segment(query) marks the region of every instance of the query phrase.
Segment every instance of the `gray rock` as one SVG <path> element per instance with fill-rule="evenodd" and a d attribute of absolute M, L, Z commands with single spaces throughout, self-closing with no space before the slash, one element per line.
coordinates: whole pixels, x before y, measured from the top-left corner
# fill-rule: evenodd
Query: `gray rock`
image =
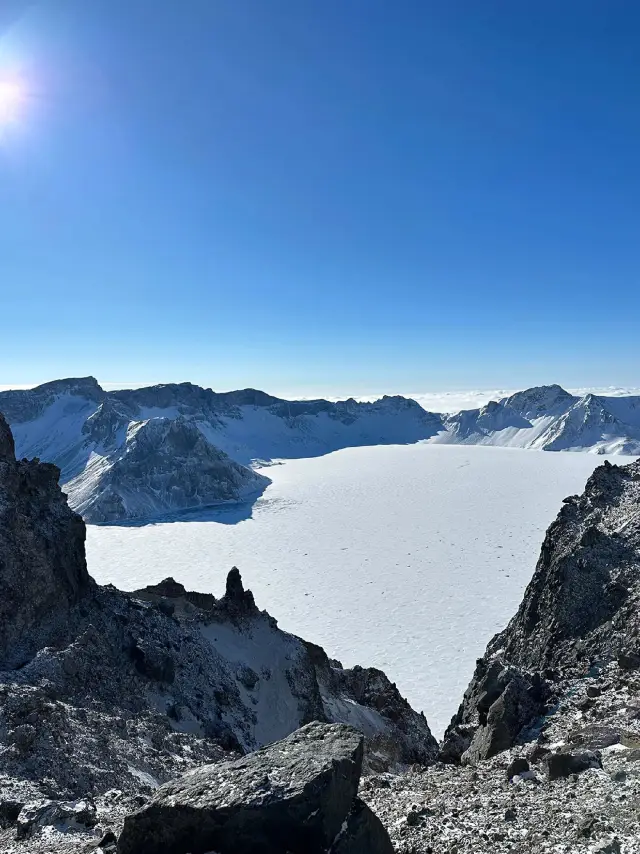
<path fill-rule="evenodd" d="M 593 854 L 620 854 L 621 848 L 619 840 L 614 837 L 614 838 L 603 840 L 596 844 L 592 850 Z"/>
<path fill-rule="evenodd" d="M 625 670 L 636 670 L 640 669 L 640 655 L 636 652 L 625 651 L 619 653 L 617 660 L 620 667 Z"/>
<path fill-rule="evenodd" d="M 321 854 L 331 846 L 343 827 L 348 830 L 351 815 L 352 840 L 380 839 L 380 828 L 369 822 L 369 812 L 354 804 L 362 765 L 363 740 L 361 735 L 346 725 L 328 725 L 315 722 L 307 725 L 286 738 L 234 762 L 201 768 L 161 787 L 145 807 L 126 818 L 118 847 L 119 854 L 182 854 L 214 851 L 224 854 L 280 854 L 285 850 L 297 854 Z M 362 851 L 351 841 L 345 852 Z M 376 850 L 384 851 L 378 840 Z"/>
<path fill-rule="evenodd" d="M 602 768 L 602 762 L 600 757 L 592 751 L 585 751 L 578 753 L 550 753 L 545 757 L 544 762 L 546 766 L 548 779 L 551 781 L 561 778 L 567 777 L 573 774 L 578 774 L 592 768 Z"/>
<path fill-rule="evenodd" d="M 164 650 L 142 640 L 136 640 L 130 650 L 131 657 L 138 672 L 150 679 L 169 684 L 173 683 L 175 676 L 175 666 L 173 658 Z"/>
<path fill-rule="evenodd" d="M 369 807 L 356 797 L 348 817 L 346 823 L 331 847 L 331 854 L 394 854 L 393 846 L 386 830 L 375 814 L 371 811 Z"/>
<path fill-rule="evenodd" d="M 466 702 L 459 713 L 463 719 L 477 716 L 479 725 L 474 734 L 469 747 L 461 757 L 463 762 L 472 764 L 480 760 L 489 758 L 515 745 L 524 729 L 529 726 L 542 713 L 548 693 L 546 685 L 538 674 L 531 674 L 513 667 L 508 667 L 499 659 L 495 658 L 471 695 L 464 696 Z M 449 738 L 449 731 L 445 736 L 445 745 Z"/>
<path fill-rule="evenodd" d="M 14 825 L 17 821 L 19 815 L 24 805 L 24 803 L 20 801 L 8 799 L 0 800 L 0 828 L 5 829 Z"/>
<path fill-rule="evenodd" d="M 620 744 L 625 731 L 619 727 L 610 725 L 600 724 L 591 724 L 573 731 L 570 736 L 570 744 L 591 751 L 602 750 L 615 744 Z"/>
<path fill-rule="evenodd" d="M 48 801 L 24 805 L 18 816 L 16 824 L 16 839 L 28 839 L 37 829 L 48 826 L 56 826 L 63 830 L 69 829 L 92 828 L 97 824 L 97 817 L 95 804 L 90 799 L 83 799 L 76 801 Z"/>
<path fill-rule="evenodd" d="M 530 770 L 529 762 L 523 757 L 516 757 L 509 765 L 507 769 L 507 777 L 510 781 L 514 777 Z"/>

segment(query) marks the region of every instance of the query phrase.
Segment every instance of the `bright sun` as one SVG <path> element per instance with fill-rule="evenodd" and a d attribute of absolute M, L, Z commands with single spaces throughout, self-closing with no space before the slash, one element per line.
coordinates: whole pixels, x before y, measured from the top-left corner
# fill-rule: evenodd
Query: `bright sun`
<path fill-rule="evenodd" d="M 24 99 L 25 94 L 22 85 L 16 81 L 0 80 L 0 125 L 14 121 L 18 117 L 21 105 Z"/>

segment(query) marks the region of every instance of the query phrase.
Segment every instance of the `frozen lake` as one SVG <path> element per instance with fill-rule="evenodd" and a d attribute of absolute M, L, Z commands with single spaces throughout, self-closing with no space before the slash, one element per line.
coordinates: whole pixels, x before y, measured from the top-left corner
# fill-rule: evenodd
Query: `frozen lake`
<path fill-rule="evenodd" d="M 323 457 L 290 461 L 265 471 L 274 481 L 250 512 L 232 509 L 135 527 L 88 527 L 87 544 L 89 569 L 97 581 L 132 590 L 171 576 L 188 588 L 222 595 L 227 569 L 237 564 L 259 607 L 268 609 L 282 628 L 323 646 L 329 655 L 349 666 L 357 663 L 382 668 L 417 710 L 423 709 L 436 736 L 440 737 L 459 701 L 487 641 L 514 614 L 535 565 L 545 530 L 560 509 L 562 497 L 581 491 L 588 476 L 604 458 L 584 453 L 551 453 L 500 448 L 420 445 L 347 449 Z M 631 458 L 616 457 L 612 461 L 622 464 Z"/>

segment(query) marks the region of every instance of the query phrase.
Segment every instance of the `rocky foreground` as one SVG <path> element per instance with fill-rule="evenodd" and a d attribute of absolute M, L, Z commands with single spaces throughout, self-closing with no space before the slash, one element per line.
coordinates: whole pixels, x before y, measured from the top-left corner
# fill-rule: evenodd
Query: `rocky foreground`
<path fill-rule="evenodd" d="M 515 618 L 488 646 L 440 747 L 436 744 L 423 717 L 414 712 L 380 671 L 361 668 L 345 670 L 318 647 L 281 631 L 271 616 L 259 610 L 234 569 L 222 598 L 190 592 L 171 579 L 131 595 L 95 584 L 86 571 L 83 522 L 66 505 L 55 466 L 16 460 L 10 430 L 0 417 L 0 852 L 99 852 L 114 854 L 316 854 L 481 854 L 485 852 L 638 854 L 640 839 L 640 464 L 597 468 L 582 496 L 569 497 L 547 533 L 536 570 Z"/>
<path fill-rule="evenodd" d="M 171 579 L 132 594 L 95 584 L 87 572 L 84 549 L 85 523 L 70 510 L 58 485 L 59 470 L 53 465 L 16 459 L 11 432 L 0 418 L 0 850 L 59 851 L 94 847 L 103 832 L 119 833 L 125 815 L 140 806 L 158 786 L 201 764 L 234 759 L 285 737 L 309 722 L 352 724 L 365 738 L 364 763 L 367 768 L 382 770 L 434 759 L 439 749 L 423 716 L 414 712 L 382 672 L 368 668 L 344 669 L 319 647 L 280 630 L 273 618 L 258 608 L 235 568 L 228 575 L 225 594 L 221 598 L 190 592 Z"/>

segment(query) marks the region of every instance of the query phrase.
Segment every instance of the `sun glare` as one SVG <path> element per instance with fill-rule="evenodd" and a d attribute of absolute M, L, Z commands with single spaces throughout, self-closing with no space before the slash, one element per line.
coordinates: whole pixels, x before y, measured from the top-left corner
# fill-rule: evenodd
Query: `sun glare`
<path fill-rule="evenodd" d="M 24 87 L 18 81 L 6 80 L 0 80 L 0 126 L 16 120 L 19 115 L 21 106 L 25 97 Z"/>

